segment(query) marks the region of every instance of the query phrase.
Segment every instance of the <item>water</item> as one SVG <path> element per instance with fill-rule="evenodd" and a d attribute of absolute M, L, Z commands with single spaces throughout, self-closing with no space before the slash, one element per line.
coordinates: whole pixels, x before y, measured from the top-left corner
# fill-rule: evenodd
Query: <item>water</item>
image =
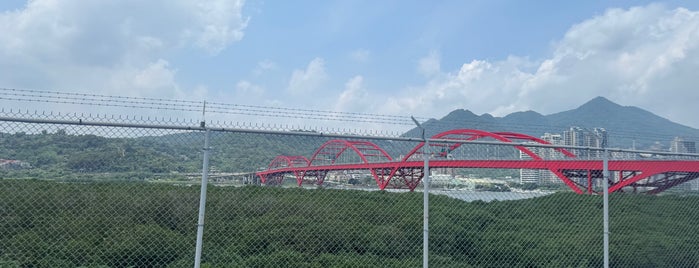
<path fill-rule="evenodd" d="M 543 190 L 525 191 L 497 192 L 468 190 L 462 189 L 430 189 L 430 193 L 433 194 L 445 195 L 453 198 L 469 202 L 479 200 L 487 202 L 497 200 L 501 201 L 510 200 L 516 200 L 533 198 L 545 196 L 554 193 L 554 191 L 541 191 Z M 358 190 L 373 191 L 378 191 L 379 189 L 375 187 L 356 187 L 336 186 L 334 187 L 327 187 L 334 189 Z M 407 192 L 410 190 L 404 189 L 386 189 L 387 192 Z M 422 192 L 422 190 L 418 188 L 414 192 Z M 309 186 L 309 190 L 315 187 Z"/>
<path fill-rule="evenodd" d="M 548 195 L 555 192 L 549 191 L 529 191 L 507 192 L 495 192 L 481 191 L 459 190 L 442 190 L 436 189 L 434 190 L 430 190 L 430 193 L 444 195 L 457 199 L 469 202 L 479 200 L 483 201 L 488 202 L 496 200 L 502 201 L 507 200 L 516 200 L 540 197 Z"/>

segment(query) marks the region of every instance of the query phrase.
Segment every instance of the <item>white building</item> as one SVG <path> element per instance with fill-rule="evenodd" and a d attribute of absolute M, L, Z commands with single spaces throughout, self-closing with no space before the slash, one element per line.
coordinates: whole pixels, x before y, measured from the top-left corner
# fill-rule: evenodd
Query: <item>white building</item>
<path fill-rule="evenodd" d="M 529 183 L 533 183 L 538 184 L 540 175 L 539 174 L 539 170 L 533 169 L 520 169 L 520 183 L 522 184 Z M 521 151 L 520 152 L 520 159 L 523 160 L 532 160 L 531 156 Z"/>
<path fill-rule="evenodd" d="M 679 137 L 675 137 L 673 141 L 671 143 L 670 151 L 674 153 L 696 153 L 696 145 L 694 141 L 685 141 L 683 138 Z"/>

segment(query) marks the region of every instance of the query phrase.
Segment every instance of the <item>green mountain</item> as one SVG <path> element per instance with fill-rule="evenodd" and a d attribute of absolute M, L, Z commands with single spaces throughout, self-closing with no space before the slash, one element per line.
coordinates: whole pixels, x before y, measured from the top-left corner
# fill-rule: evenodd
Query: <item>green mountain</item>
<path fill-rule="evenodd" d="M 140 178 L 152 173 L 196 173 L 201 171 L 202 152 L 204 132 L 191 132 L 154 136 L 148 136 L 132 138 L 111 138 L 94 135 L 67 135 L 65 130 L 59 130 L 54 133 L 43 132 L 34 134 L 28 134 L 23 132 L 11 133 L 0 133 L 0 159 L 15 159 L 26 163 L 33 168 L 24 171 L 42 171 L 57 174 L 67 171 L 81 173 L 120 173 L 130 178 Z M 276 155 L 303 155 L 310 158 L 313 153 L 328 138 L 312 138 L 301 136 L 286 136 L 238 133 L 212 133 L 210 144 L 210 163 L 213 170 L 225 172 L 252 172 L 267 166 Z M 0 174 L 0 178 L 7 174 Z M 73 173 L 66 173 L 67 177 Z"/>
<path fill-rule="evenodd" d="M 518 132 L 538 137 L 546 133 L 560 133 L 574 126 L 588 129 L 597 128 L 606 128 L 610 147 L 629 148 L 634 146 L 638 149 L 668 149 L 672 140 L 677 136 L 689 141 L 699 141 L 699 130 L 673 122 L 669 120 L 637 107 L 619 105 L 603 97 L 596 97 L 575 109 L 547 115 L 543 115 L 534 111 L 517 112 L 501 117 L 494 117 L 489 114 L 477 115 L 467 110 L 460 109 L 452 111 L 441 119 L 431 119 L 423 123 L 429 136 L 451 129 L 476 129 L 490 131 L 499 131 Z M 420 136 L 420 131 L 416 128 L 406 132 L 403 136 L 416 137 Z"/>

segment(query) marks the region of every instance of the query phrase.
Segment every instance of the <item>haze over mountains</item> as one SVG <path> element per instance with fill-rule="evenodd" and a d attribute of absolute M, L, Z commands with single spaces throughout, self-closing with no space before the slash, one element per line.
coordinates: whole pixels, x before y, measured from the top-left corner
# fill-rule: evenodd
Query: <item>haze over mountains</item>
<path fill-rule="evenodd" d="M 574 126 L 591 129 L 596 128 L 605 128 L 608 134 L 610 147 L 664 150 L 668 149 L 672 140 L 677 136 L 689 141 L 699 141 L 699 129 L 697 129 L 679 124 L 637 107 L 619 105 L 603 97 L 596 97 L 575 109 L 547 115 L 543 115 L 534 111 L 517 112 L 501 117 L 494 117 L 489 114 L 477 115 L 467 110 L 462 109 L 454 110 L 439 120 L 431 119 L 422 124 L 427 130 L 426 135 L 431 136 L 450 129 L 476 129 L 490 131 L 502 131 L 517 132 L 539 137 L 545 133 L 560 133 Z M 419 137 L 420 131 L 416 127 L 403 135 Z"/>

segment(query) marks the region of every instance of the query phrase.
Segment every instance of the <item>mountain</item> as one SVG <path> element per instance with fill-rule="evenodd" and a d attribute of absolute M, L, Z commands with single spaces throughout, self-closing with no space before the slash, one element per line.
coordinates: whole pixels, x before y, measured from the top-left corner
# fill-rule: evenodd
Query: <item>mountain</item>
<path fill-rule="evenodd" d="M 427 135 L 431 136 L 447 130 L 464 128 L 491 131 L 499 131 L 518 132 L 538 137 L 546 133 L 561 133 L 574 126 L 590 129 L 595 128 L 606 128 L 610 147 L 629 148 L 633 146 L 639 149 L 647 149 L 654 147 L 669 148 L 671 142 L 676 136 L 688 141 L 699 141 L 699 130 L 673 122 L 637 107 L 619 105 L 603 97 L 596 97 L 575 109 L 547 115 L 543 115 L 534 111 L 515 112 L 503 117 L 494 117 L 489 114 L 477 115 L 468 110 L 461 109 L 455 110 L 440 119 L 431 119 L 422 124 L 427 130 Z M 419 137 L 421 132 L 416 127 L 405 133 L 404 136 Z"/>

